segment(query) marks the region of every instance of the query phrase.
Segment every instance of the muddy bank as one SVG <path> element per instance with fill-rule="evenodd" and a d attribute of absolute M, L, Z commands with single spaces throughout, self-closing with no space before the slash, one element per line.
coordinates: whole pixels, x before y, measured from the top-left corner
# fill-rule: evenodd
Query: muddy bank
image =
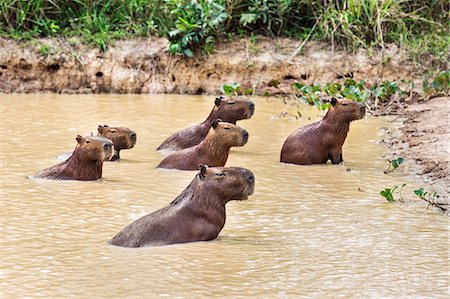
<path fill-rule="evenodd" d="M 392 120 L 396 126 L 388 132 L 388 138 L 384 141 L 391 149 L 387 156 L 390 159 L 398 157 L 402 157 L 406 159 L 406 165 L 401 167 L 397 170 L 408 176 L 412 176 L 424 189 L 437 192 L 448 200 L 448 196 L 450 189 L 449 162 L 450 158 L 450 128 L 449 119 L 450 97 L 439 97 L 424 101 L 418 101 L 413 103 L 407 104 L 401 112 L 401 119 Z"/>
<path fill-rule="evenodd" d="M 307 43 L 298 56 L 290 58 L 301 42 L 290 39 L 259 39 L 257 43 L 244 39 L 217 45 L 215 53 L 204 58 L 187 58 L 169 55 L 167 49 L 168 41 L 162 37 L 143 40 L 118 41 L 102 54 L 95 48 L 89 47 L 74 39 L 44 39 L 20 43 L 0 38 L 0 92 L 110 93 L 151 93 L 212 94 L 218 93 L 220 84 L 238 82 L 245 87 L 256 86 L 259 94 L 285 94 L 290 92 L 290 85 L 293 81 L 322 83 L 351 76 L 356 80 L 378 81 L 382 78 L 390 80 L 413 78 L 414 67 L 402 61 L 400 50 L 394 46 L 387 48 L 382 56 L 380 52 L 370 53 L 364 49 L 352 54 L 342 51 L 332 51 L 330 46 L 313 42 Z"/>

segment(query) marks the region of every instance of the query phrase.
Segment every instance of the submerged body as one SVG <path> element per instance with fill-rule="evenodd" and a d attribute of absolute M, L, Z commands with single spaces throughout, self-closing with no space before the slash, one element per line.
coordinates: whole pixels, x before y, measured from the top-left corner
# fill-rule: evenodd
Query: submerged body
<path fill-rule="evenodd" d="M 225 98 L 216 98 L 214 107 L 205 121 L 201 123 L 182 130 L 174 134 L 165 140 L 156 150 L 178 150 L 194 146 L 200 143 L 207 135 L 212 125 L 212 122 L 216 119 L 220 119 L 225 122 L 236 124 L 236 121 L 244 119 L 249 119 L 253 115 L 255 107 L 253 102 L 248 100 L 233 98 L 223 99 Z"/>
<path fill-rule="evenodd" d="M 192 147 L 177 151 L 164 158 L 157 167 L 160 168 L 164 168 L 186 170 L 196 170 L 200 164 L 206 164 L 213 167 L 224 166 L 228 158 L 231 146 L 242 146 L 246 144 L 248 139 L 248 132 L 244 129 L 233 124 L 216 120 L 213 124 L 204 140 L 199 144 Z"/>
<path fill-rule="evenodd" d="M 197 241 L 206 241 L 215 239 L 224 226 L 226 218 L 225 204 L 231 200 L 244 200 L 254 192 L 255 179 L 253 173 L 245 168 L 233 167 L 224 167 L 210 168 L 202 164 L 199 172 L 184 191 L 167 206 L 141 218 L 131 223 L 109 241 L 109 244 L 124 247 L 136 247 L 164 245 Z"/>
<path fill-rule="evenodd" d="M 43 178 L 57 180 L 81 180 L 85 181 L 101 179 L 102 175 L 102 170 L 103 162 L 111 158 L 113 151 L 113 144 L 108 138 L 91 136 L 85 137 L 78 135 L 76 139 L 78 143 L 74 151 L 68 159 L 58 164 L 43 170 L 30 177 L 33 178 Z"/>
<path fill-rule="evenodd" d="M 330 160 L 333 164 L 337 164 L 343 161 L 342 148 L 349 130 L 350 122 L 364 117 L 365 113 L 365 108 L 363 104 L 347 100 L 339 100 L 331 99 L 332 106 L 322 120 L 302 127 L 290 134 L 284 143 L 281 151 L 280 160 L 281 162 L 305 165 L 316 164 L 323 164 Z"/>

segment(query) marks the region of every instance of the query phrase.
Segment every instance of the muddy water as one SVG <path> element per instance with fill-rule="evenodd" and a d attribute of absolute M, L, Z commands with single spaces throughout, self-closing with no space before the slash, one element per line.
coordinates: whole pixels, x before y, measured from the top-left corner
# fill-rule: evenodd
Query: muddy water
<path fill-rule="evenodd" d="M 247 167 L 256 174 L 256 192 L 245 202 L 230 202 L 227 206 L 227 223 L 216 241 L 129 250 L 109 246 L 105 243 L 128 223 L 167 204 L 187 186 L 196 172 L 154 169 L 164 155 L 154 150 L 164 139 L 177 130 L 204 119 L 212 107 L 213 97 L 157 96 L 117 96 L 1 95 L 1 271 L 1 298 L 41 297 L 120 298 L 184 297 L 322 297 L 447 297 L 449 281 L 448 219 L 434 211 L 426 210 L 423 204 L 411 199 L 409 185 L 404 191 L 407 204 L 388 204 L 378 194 L 381 189 L 406 182 L 403 177 L 383 175 L 386 164 L 381 157 L 384 148 L 376 142 L 382 138 L 384 119 L 370 117 L 354 123 L 344 149 L 345 165 L 297 166 L 278 163 L 279 151 L 286 136 L 296 128 L 320 117 L 315 109 L 300 106 L 301 120 L 280 116 L 283 111 L 295 116 L 298 109 L 276 100 L 256 98 L 256 115 L 251 119 L 239 123 L 251 133 L 248 144 L 231 152 L 227 165 Z M 134 149 L 122 152 L 122 161 L 105 163 L 102 181 L 92 182 L 29 180 L 26 176 L 57 163 L 56 156 L 75 148 L 75 135 L 93 133 L 99 124 L 128 126 L 136 130 L 139 141 Z"/>

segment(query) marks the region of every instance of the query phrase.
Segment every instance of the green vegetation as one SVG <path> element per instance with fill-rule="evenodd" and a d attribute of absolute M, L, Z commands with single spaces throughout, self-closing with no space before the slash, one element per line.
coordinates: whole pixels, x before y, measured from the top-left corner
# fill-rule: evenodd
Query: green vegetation
<path fill-rule="evenodd" d="M 380 195 L 385 198 L 389 202 L 394 202 L 396 201 L 394 197 L 394 193 L 397 189 L 399 196 L 399 200 L 400 202 L 404 202 L 404 200 L 401 193 L 402 189 L 406 186 L 406 183 L 405 183 L 400 186 L 395 186 L 392 188 L 385 188 L 384 190 L 380 191 Z"/>
<path fill-rule="evenodd" d="M 389 162 L 388 169 L 384 171 L 385 174 L 389 173 L 393 171 L 399 167 L 399 165 L 403 163 L 404 161 L 404 159 L 400 157 L 395 159 L 387 161 Z"/>
<path fill-rule="evenodd" d="M 437 208 L 443 212 L 449 212 L 449 204 L 447 203 L 438 202 L 437 200 L 440 196 L 435 192 L 427 192 L 422 188 L 413 191 L 415 195 L 419 197 L 422 200 L 426 201 L 428 204 L 427 208 L 428 210 L 429 206 L 433 206 Z"/>
<path fill-rule="evenodd" d="M 360 47 L 384 47 L 386 43 L 393 42 L 404 48 L 417 60 L 428 60 L 436 69 L 444 69 L 448 58 L 448 37 L 447 32 L 449 8 L 447 0 L 347 0 L 339 1 L 305 0 L 112 0 L 54 0 L 50 1 L 34 0 L 2 0 L 0 4 L 0 34 L 9 38 L 24 39 L 61 35 L 66 36 L 83 36 L 87 42 L 97 44 L 100 49 L 104 50 L 112 39 L 135 37 L 147 37 L 152 35 L 167 36 L 170 41 L 170 52 L 192 56 L 195 51 L 202 50 L 206 53 L 213 51 L 215 40 L 222 38 L 232 38 L 236 36 L 260 34 L 268 36 L 284 36 L 302 39 L 326 40 L 334 46 L 340 46 L 350 50 Z M 256 45 L 252 51 L 259 51 Z"/>

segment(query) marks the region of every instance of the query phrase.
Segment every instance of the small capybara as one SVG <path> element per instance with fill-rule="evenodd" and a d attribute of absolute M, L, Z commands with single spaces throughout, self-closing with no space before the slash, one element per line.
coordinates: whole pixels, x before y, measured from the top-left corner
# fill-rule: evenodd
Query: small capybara
<path fill-rule="evenodd" d="M 243 128 L 227 122 L 221 122 L 221 120 L 214 120 L 210 129 L 207 135 L 202 142 L 194 146 L 174 152 L 161 161 L 161 163 L 156 167 L 185 170 L 196 170 L 200 164 L 206 164 L 213 167 L 224 166 L 228 158 L 231 146 L 242 146 L 246 144 L 248 140 L 248 132 Z"/>
<path fill-rule="evenodd" d="M 204 122 L 179 131 L 164 141 L 156 150 L 178 150 L 194 146 L 200 143 L 206 136 L 211 126 L 214 119 L 220 119 L 225 122 L 236 124 L 236 120 L 249 119 L 254 114 L 255 106 L 253 102 L 248 100 L 236 98 L 230 98 L 226 99 L 221 97 L 215 99 L 215 105 L 207 118 Z"/>
<path fill-rule="evenodd" d="M 290 134 L 282 147 L 280 160 L 281 162 L 305 165 L 326 163 L 330 159 L 333 164 L 337 164 L 343 161 L 342 150 L 343 145 L 348 132 L 351 121 L 363 118 L 365 114 L 365 106 L 361 103 L 343 99 L 337 100 L 333 98 L 331 101 L 331 107 L 322 120 L 302 127 Z"/>
<path fill-rule="evenodd" d="M 141 218 L 131 223 L 109 241 L 109 244 L 124 247 L 132 247 L 155 246 L 198 241 L 206 241 L 215 239 L 224 226 L 226 217 L 225 204 L 231 200 L 246 200 L 254 191 L 255 179 L 253 173 L 248 169 L 237 167 L 224 167 L 210 168 L 205 165 L 200 165 L 200 171 L 191 182 L 187 188 L 167 206 Z"/>
<path fill-rule="evenodd" d="M 104 161 L 110 159 L 113 153 L 113 145 L 112 141 L 104 137 L 92 136 L 83 137 L 79 135 L 76 138 L 78 144 L 70 157 L 65 161 L 51 167 L 45 169 L 30 177 L 33 178 L 43 178 L 57 180 L 80 180 L 84 181 L 101 179 L 102 175 L 102 167 Z"/>
<path fill-rule="evenodd" d="M 123 149 L 130 149 L 134 147 L 136 143 L 136 135 L 135 131 L 125 127 L 110 127 L 107 125 L 102 125 L 104 126 L 98 125 L 98 132 L 97 136 L 101 136 L 111 140 L 114 146 L 114 154 L 110 161 L 115 161 L 120 159 L 120 151 Z"/>

